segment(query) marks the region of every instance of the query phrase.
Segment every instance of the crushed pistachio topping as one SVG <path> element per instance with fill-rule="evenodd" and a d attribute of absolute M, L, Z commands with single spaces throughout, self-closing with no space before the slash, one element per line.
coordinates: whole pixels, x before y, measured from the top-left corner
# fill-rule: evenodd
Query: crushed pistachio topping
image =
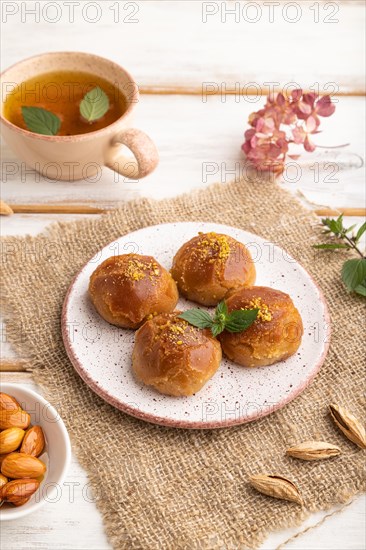
<path fill-rule="evenodd" d="M 166 340 L 173 344 L 180 346 L 184 344 L 192 344 L 197 343 L 200 339 L 199 331 L 186 321 L 175 316 L 169 317 L 165 323 L 163 323 L 158 325 L 158 334 L 155 335 L 154 340 Z"/>
<path fill-rule="evenodd" d="M 170 327 L 171 332 L 183 334 L 184 333 L 186 328 L 186 324 L 172 324 Z M 184 323 L 186 323 L 185 321 Z"/>
<path fill-rule="evenodd" d="M 262 321 L 271 321 L 272 319 L 272 315 L 267 304 L 263 303 L 261 297 L 257 297 L 257 298 L 252 299 L 249 304 L 250 309 L 258 309 L 257 319 L 258 319 Z"/>
<path fill-rule="evenodd" d="M 230 246 L 227 237 L 224 235 L 220 235 L 214 232 L 203 234 L 201 231 L 199 234 L 202 238 L 198 241 L 197 246 L 197 253 L 199 258 L 204 260 L 209 259 L 210 262 L 213 262 L 217 260 L 224 261 L 229 257 L 230 253 Z"/>
<path fill-rule="evenodd" d="M 139 281 L 148 276 L 150 280 L 154 280 L 160 273 L 159 267 L 157 263 L 152 260 L 143 262 L 137 258 L 128 259 L 125 271 L 125 276 L 130 279 L 134 281 Z"/>

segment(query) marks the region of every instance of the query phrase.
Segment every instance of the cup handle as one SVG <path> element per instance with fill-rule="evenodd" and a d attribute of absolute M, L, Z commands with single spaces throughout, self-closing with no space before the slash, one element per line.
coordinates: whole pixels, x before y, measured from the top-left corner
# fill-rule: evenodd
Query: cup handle
<path fill-rule="evenodd" d="M 150 137 L 142 131 L 135 129 L 126 129 L 117 133 L 114 137 L 107 155 L 106 166 L 124 176 L 128 178 L 137 180 L 146 176 L 152 172 L 156 167 L 159 161 L 159 156 L 156 147 Z M 123 155 L 118 151 L 123 144 L 130 149 L 135 158 L 128 157 Z"/>

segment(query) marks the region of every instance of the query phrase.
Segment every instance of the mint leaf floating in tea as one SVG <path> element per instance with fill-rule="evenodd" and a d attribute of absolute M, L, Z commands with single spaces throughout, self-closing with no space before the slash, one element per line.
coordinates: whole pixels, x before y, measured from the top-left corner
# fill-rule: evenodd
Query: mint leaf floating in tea
<path fill-rule="evenodd" d="M 225 330 L 229 332 L 241 332 L 247 329 L 256 320 L 259 309 L 235 310 L 229 313 L 226 303 L 222 300 L 218 305 L 212 318 L 209 313 L 199 308 L 188 310 L 177 316 L 190 324 L 201 329 L 210 328 L 213 335 L 215 337 Z"/>
<path fill-rule="evenodd" d="M 86 94 L 80 104 L 80 113 L 84 119 L 85 119 L 89 122 L 93 122 L 99 119 L 104 116 L 109 109 L 109 99 L 106 93 L 99 87 L 95 87 Z"/>
<path fill-rule="evenodd" d="M 24 121 L 28 130 L 35 133 L 46 135 L 56 135 L 60 128 L 61 124 L 61 120 L 55 114 L 50 111 L 38 107 L 34 107 L 22 106 L 21 108 Z"/>

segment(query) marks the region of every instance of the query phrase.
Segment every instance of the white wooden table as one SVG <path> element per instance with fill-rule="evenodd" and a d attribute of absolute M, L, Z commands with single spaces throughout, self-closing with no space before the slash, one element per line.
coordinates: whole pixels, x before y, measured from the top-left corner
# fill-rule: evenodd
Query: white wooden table
<path fill-rule="evenodd" d="M 171 196 L 218 181 L 225 182 L 240 176 L 243 158 L 240 150 L 248 114 L 260 107 L 265 99 L 250 94 L 296 81 L 304 87 L 337 93 L 337 113 L 322 123 L 324 131 L 316 140 L 320 145 L 333 146 L 349 143 L 347 147 L 339 149 L 319 149 L 311 156 L 304 155 L 296 168 L 289 169 L 283 184 L 310 207 L 319 210 L 364 207 L 364 159 L 365 113 L 363 69 L 364 63 L 362 42 L 365 13 L 364 2 L 330 2 L 220 2 L 182 1 L 82 2 L 2 2 L 2 69 L 27 56 L 47 51 L 74 50 L 87 51 L 111 58 L 129 69 L 135 77 L 142 93 L 135 125 L 150 134 L 158 146 L 161 160 L 156 172 L 141 182 L 115 181 L 112 171 L 105 170 L 99 182 L 53 183 L 25 170 L 6 144 L 2 144 L 2 199 L 24 213 L 1 219 L 2 235 L 37 234 L 55 220 L 71 220 L 96 214 L 74 213 L 52 214 L 52 206 L 64 209 L 111 208 L 121 201 L 142 196 L 158 198 Z M 1 525 L 0 547 L 8 550 L 33 549 L 103 550 L 109 548 L 99 514 L 92 500 L 86 474 L 74 458 L 58 501 L 48 503 L 37 515 Z M 365 498 L 361 497 L 341 512 L 288 544 L 288 549 L 365 549 Z M 34 387 L 31 375 L 25 372 L 26 358 L 15 357 L 3 336 L 2 341 L 2 380 L 19 382 Z M 262 548 L 271 550 L 308 526 L 315 525 L 325 514 L 312 515 L 303 526 L 271 535 Z M 362 223 L 362 218 L 347 218 L 347 222 Z M 202 95 L 202 89 L 212 91 L 214 95 Z"/>

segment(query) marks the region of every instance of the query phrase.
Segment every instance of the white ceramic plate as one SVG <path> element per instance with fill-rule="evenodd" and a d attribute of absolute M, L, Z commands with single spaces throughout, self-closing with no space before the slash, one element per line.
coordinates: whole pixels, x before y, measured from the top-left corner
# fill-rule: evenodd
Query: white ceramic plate
<path fill-rule="evenodd" d="M 256 235 L 229 226 L 210 223 L 189 222 L 148 227 L 129 234 L 108 245 L 86 264 L 73 281 L 65 300 L 62 318 L 62 331 L 66 350 L 76 370 L 83 379 L 95 392 L 109 403 L 127 413 L 144 420 L 162 425 L 189 428 L 213 428 L 234 425 L 254 420 L 284 406 L 302 392 L 312 380 L 322 365 L 329 347 L 330 327 L 328 312 L 322 293 L 308 273 L 282 249 Z M 98 315 L 90 301 L 87 292 L 90 276 L 99 264 L 112 255 L 136 253 L 154 256 L 166 269 L 170 269 L 174 254 L 183 243 L 199 233 L 213 231 L 227 234 L 247 245 L 255 262 L 257 273 L 257 285 L 269 286 L 290 294 L 303 319 L 304 336 L 297 354 L 284 361 L 268 367 L 246 369 L 224 358 L 220 367 L 214 376 L 199 393 L 190 397 L 171 397 L 162 395 L 135 380 L 131 367 L 131 357 L 134 341 L 134 331 L 121 329 L 108 324 Z M 181 298 L 177 308 L 184 309 L 198 306 Z"/>

